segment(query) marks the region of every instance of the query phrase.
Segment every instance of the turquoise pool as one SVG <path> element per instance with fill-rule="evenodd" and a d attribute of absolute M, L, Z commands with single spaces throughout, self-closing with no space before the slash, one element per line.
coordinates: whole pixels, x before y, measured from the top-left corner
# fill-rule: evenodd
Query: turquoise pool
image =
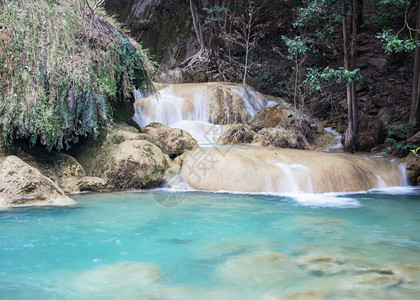
<path fill-rule="evenodd" d="M 344 195 L 261 195 L 191 192 L 176 194 L 166 190 L 103 194 L 87 194 L 73 197 L 79 205 L 63 208 L 23 208 L 0 211 L 0 299 L 7 299 L 420 299 L 420 191 L 406 188 L 397 188 Z"/>

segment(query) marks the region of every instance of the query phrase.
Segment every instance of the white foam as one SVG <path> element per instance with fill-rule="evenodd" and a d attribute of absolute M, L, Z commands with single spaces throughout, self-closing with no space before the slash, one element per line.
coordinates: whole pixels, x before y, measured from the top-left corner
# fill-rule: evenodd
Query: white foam
<path fill-rule="evenodd" d="M 356 208 L 361 206 L 360 202 L 355 199 L 346 197 L 338 196 L 332 193 L 321 194 L 305 193 L 299 193 L 297 194 L 286 194 L 286 196 L 292 198 L 296 201 L 303 206 L 319 207 L 340 208 Z"/>
<path fill-rule="evenodd" d="M 368 191 L 366 192 L 370 193 L 389 194 L 394 195 L 398 195 L 415 193 L 419 190 L 418 189 L 414 187 L 408 186 L 391 186 L 393 187 L 377 188 L 371 189 Z"/>

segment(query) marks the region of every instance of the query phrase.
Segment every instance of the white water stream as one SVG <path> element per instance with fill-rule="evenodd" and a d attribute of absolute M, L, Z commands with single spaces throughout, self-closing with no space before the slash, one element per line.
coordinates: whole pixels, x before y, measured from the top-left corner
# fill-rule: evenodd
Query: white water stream
<path fill-rule="evenodd" d="M 268 99 L 267 97 L 248 86 L 244 87 L 242 85 L 221 83 L 204 83 L 200 84 L 157 85 L 158 93 L 145 97 L 140 93 L 135 93 L 136 97 L 135 109 L 136 113 L 134 119 L 140 127 L 144 127 L 153 122 L 157 122 L 170 127 L 180 128 L 190 133 L 197 141 L 201 145 L 206 146 L 216 144 L 217 139 L 226 131 L 226 127 L 212 122 L 212 118 L 221 118 L 225 121 L 220 123 L 226 125 L 234 123 L 235 116 L 241 109 L 246 112 L 246 120 L 250 119 L 262 108 L 268 106 L 273 106 L 284 101 L 279 98 Z"/>

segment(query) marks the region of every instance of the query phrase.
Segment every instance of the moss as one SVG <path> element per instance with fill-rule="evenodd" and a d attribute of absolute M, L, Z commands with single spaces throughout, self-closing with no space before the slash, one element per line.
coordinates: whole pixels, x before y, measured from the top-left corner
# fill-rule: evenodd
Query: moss
<path fill-rule="evenodd" d="M 30 194 L 36 190 L 36 185 L 34 183 L 30 182 L 31 183 L 27 183 L 24 187 L 21 188 L 20 192 L 26 194 L 26 195 Z"/>
<path fill-rule="evenodd" d="M 53 5 L 46 0 L 3 0 L 0 9 L 0 23 L 4 32 L 9 32 L 14 34 L 1 34 L 0 41 L 0 147 L 9 146 L 17 139 L 23 139 L 32 144 L 42 144 L 49 150 L 67 148 L 81 137 L 90 135 L 97 136 L 101 128 L 110 128 L 114 116 L 111 107 L 120 101 L 130 104 L 133 98 L 132 92 L 134 88 L 145 89 L 151 86 L 145 67 L 150 66 L 147 58 L 141 48 L 123 35 L 97 11 L 92 27 L 88 20 L 84 21 L 76 1 L 68 0 L 56 0 Z M 130 110 L 117 109 L 117 117 L 126 120 Z"/>
<path fill-rule="evenodd" d="M 114 111 L 114 119 L 117 121 L 127 122 L 130 121 L 134 113 L 133 105 L 130 103 L 119 101 L 121 102 L 117 102 L 113 107 Z"/>

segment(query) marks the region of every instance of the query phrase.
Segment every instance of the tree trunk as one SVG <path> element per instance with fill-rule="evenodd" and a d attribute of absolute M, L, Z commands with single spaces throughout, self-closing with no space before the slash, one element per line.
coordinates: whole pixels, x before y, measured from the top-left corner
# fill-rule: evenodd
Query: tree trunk
<path fill-rule="evenodd" d="M 352 34 L 351 53 L 350 70 L 353 71 L 356 69 L 356 54 L 357 48 L 358 16 L 358 0 L 353 0 L 351 10 L 352 26 Z M 355 134 L 357 134 L 358 128 L 358 102 L 356 88 L 356 82 L 353 80 L 351 83 L 352 97 L 352 101 L 351 99 L 352 104 L 353 126 L 354 126 Z"/>
<path fill-rule="evenodd" d="M 199 14 L 197 5 L 195 0 L 190 0 L 190 9 L 193 21 L 194 29 L 199 43 L 201 48 L 205 47 L 204 46 L 203 37 L 203 32 L 202 25 Z"/>
<path fill-rule="evenodd" d="M 251 38 L 251 34 L 253 19 L 253 12 L 252 14 L 253 9 L 251 5 L 253 4 L 250 1 L 249 5 L 248 10 L 249 8 L 248 15 L 248 17 L 249 15 L 247 27 L 244 29 L 246 30 L 245 37 L 245 42 L 246 46 L 245 48 L 246 54 L 244 66 L 243 83 L 243 85 L 245 85 L 248 71 L 248 63 L 250 48 Z"/>
<path fill-rule="evenodd" d="M 203 8 L 207 7 L 209 8 L 213 7 L 217 4 L 219 4 L 219 1 L 209 1 L 189 0 L 190 5 L 190 9 L 193 21 L 194 30 L 196 34 L 198 41 L 200 45 L 200 49 L 198 53 L 184 61 L 182 64 L 187 64 L 187 68 L 191 68 L 191 69 L 204 67 L 208 68 L 208 64 L 212 63 L 216 64 L 220 56 L 219 49 L 219 44 L 218 39 L 212 36 L 213 24 L 210 24 L 210 28 L 204 27 L 205 22 L 207 15 Z"/>
<path fill-rule="evenodd" d="M 357 32 L 359 32 L 361 27 L 363 24 L 363 14 L 364 0 L 356 0 L 356 4 L 357 8 L 355 11 L 357 12 L 356 17 L 356 24 Z"/>
<path fill-rule="evenodd" d="M 347 83 L 347 98 L 348 114 L 347 119 L 348 117 L 348 127 L 345 134 L 345 138 L 344 151 L 347 152 L 354 152 L 355 146 L 355 137 L 356 133 L 353 114 L 354 114 L 353 106 L 352 87 L 351 83 Z M 350 71 L 350 66 L 349 51 L 348 47 L 349 43 L 348 38 L 347 13 L 345 5 L 345 1 L 343 0 L 342 3 L 342 8 L 343 16 L 342 23 L 343 37 L 344 59 L 344 67 L 346 71 Z"/>
<path fill-rule="evenodd" d="M 420 120 L 420 48 L 418 45 L 415 50 L 414 57 L 414 74 L 413 78 L 412 97 L 412 102 L 410 116 L 409 121 L 413 126 L 413 130 L 419 124 Z M 420 42 L 420 1 L 417 1 L 417 17 L 416 32 L 415 39 Z M 414 132 L 412 129 L 409 135 L 411 136 Z"/>

